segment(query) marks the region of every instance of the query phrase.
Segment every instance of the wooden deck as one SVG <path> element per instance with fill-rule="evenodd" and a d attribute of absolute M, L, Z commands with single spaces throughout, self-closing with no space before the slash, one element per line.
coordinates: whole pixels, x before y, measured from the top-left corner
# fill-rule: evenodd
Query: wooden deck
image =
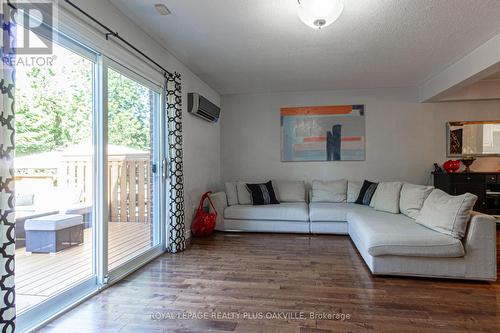
<path fill-rule="evenodd" d="M 56 254 L 26 254 L 24 247 L 16 250 L 16 305 L 18 313 L 37 304 L 79 282 L 93 275 L 92 264 L 92 229 L 84 229 L 84 244 L 64 250 Z M 108 265 L 110 269 L 117 267 L 125 262 L 150 248 L 150 225 L 145 223 L 109 223 L 109 236 Z"/>

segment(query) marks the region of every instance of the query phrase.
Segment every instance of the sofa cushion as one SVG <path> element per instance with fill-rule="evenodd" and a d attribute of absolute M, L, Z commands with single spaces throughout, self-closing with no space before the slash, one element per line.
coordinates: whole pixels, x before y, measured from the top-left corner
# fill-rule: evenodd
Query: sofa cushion
<path fill-rule="evenodd" d="M 305 203 L 283 203 L 275 205 L 264 205 L 260 206 L 246 205 L 239 205 L 227 207 L 224 211 L 224 217 L 227 219 L 250 220 L 259 220 L 282 221 L 298 221 L 307 222 L 309 218 L 308 209 L 308 205 Z"/>
<path fill-rule="evenodd" d="M 434 189 L 425 201 L 416 222 L 437 231 L 454 237 L 460 239 L 465 235 L 467 224 L 469 222 L 472 210 L 478 197 L 470 193 L 466 193 L 458 196 L 452 196 L 439 189 Z"/>
<path fill-rule="evenodd" d="M 238 182 L 236 186 L 237 187 L 238 203 L 241 205 L 250 205 L 252 204 L 252 200 L 250 192 L 247 187 L 245 182 Z"/>
<path fill-rule="evenodd" d="M 306 202 L 305 196 L 306 190 L 304 181 L 292 181 L 274 180 L 273 184 L 278 201 L 283 202 Z"/>
<path fill-rule="evenodd" d="M 269 181 L 265 183 L 253 184 L 246 184 L 247 188 L 250 192 L 252 199 L 253 205 L 260 205 L 279 204 L 279 202 L 276 198 L 275 192 L 273 186 L 272 181 Z"/>
<path fill-rule="evenodd" d="M 411 218 L 415 219 L 417 218 L 424 203 L 427 198 L 432 191 L 433 190 L 433 186 L 416 185 L 407 183 L 404 183 L 401 190 L 400 199 L 400 209 L 401 213 Z"/>
<path fill-rule="evenodd" d="M 349 203 L 355 203 L 358 197 L 362 186 L 362 182 L 354 181 L 350 181 L 349 179 L 347 186 L 347 202 Z"/>
<path fill-rule="evenodd" d="M 349 212 L 347 217 L 348 221 L 349 234 L 352 234 L 357 240 L 361 242 L 370 255 L 375 257 L 388 255 L 416 257 L 463 257 L 465 252 L 461 241 L 453 237 L 435 231 L 418 224 L 412 219 L 401 214 L 390 214 L 383 212 L 373 210 L 367 211 L 358 211 Z"/>
<path fill-rule="evenodd" d="M 372 199 L 374 208 L 379 211 L 383 211 L 395 214 L 399 214 L 400 212 L 399 204 L 400 198 L 400 194 L 402 183 L 400 182 L 382 182 L 378 184 L 378 185 L 373 198 Z"/>
<path fill-rule="evenodd" d="M 359 193 L 359 195 L 355 202 L 357 204 L 366 205 L 370 205 L 373 196 L 376 190 L 378 184 L 376 183 L 365 180 L 363 183 Z"/>
<path fill-rule="evenodd" d="M 236 205 L 238 204 L 237 187 L 236 188 L 237 184 L 236 182 L 229 182 L 225 183 L 225 191 L 227 198 L 227 203 L 229 206 Z"/>
<path fill-rule="evenodd" d="M 312 180 L 312 195 L 311 202 L 346 202 L 347 190 L 347 180 L 342 179 L 340 180 L 330 181 L 326 181 Z"/>
<path fill-rule="evenodd" d="M 366 206 L 359 205 L 351 203 L 311 203 L 309 206 L 309 212 L 311 223 L 318 222 L 343 222 L 347 221 L 347 214 L 352 211 L 361 210 L 366 210 L 373 211 L 370 207 Z"/>

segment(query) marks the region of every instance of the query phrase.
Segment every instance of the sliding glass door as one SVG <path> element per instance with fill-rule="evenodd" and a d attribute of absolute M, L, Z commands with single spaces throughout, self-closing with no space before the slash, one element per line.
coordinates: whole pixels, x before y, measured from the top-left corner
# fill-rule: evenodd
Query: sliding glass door
<path fill-rule="evenodd" d="M 15 168 L 16 194 L 15 217 L 16 243 L 16 312 L 21 313 L 45 303 L 52 298 L 75 287 L 95 276 L 94 201 L 94 185 L 96 180 L 93 172 L 94 158 L 94 85 L 97 54 L 62 36 L 57 43 L 53 43 L 53 65 L 18 65 L 16 83 L 16 147 Z M 28 30 L 18 27 L 18 35 L 30 34 L 32 38 L 44 38 L 35 36 Z"/>
<path fill-rule="evenodd" d="M 156 82 L 60 33 L 54 44 L 54 63 L 44 66 L 17 67 L 16 98 L 16 191 L 16 287 L 18 326 L 19 331 L 28 330 L 85 296 L 117 280 L 163 252 L 165 248 L 165 215 L 165 159 L 164 116 L 161 75 L 156 75 Z"/>
<path fill-rule="evenodd" d="M 159 125 L 161 88 L 127 68 L 107 59 L 105 63 L 106 83 L 107 87 L 105 96 L 107 107 L 107 214 L 107 269 L 111 272 L 159 245 L 159 218 L 162 208 L 157 206 L 161 180 L 159 169 L 161 153 L 160 149 L 161 129 Z"/>

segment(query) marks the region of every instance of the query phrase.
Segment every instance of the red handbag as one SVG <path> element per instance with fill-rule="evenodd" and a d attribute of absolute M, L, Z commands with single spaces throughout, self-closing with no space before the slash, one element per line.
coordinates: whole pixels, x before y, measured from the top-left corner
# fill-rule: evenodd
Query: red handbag
<path fill-rule="evenodd" d="M 208 236 L 213 233 L 216 224 L 217 212 L 210 198 L 211 190 L 202 195 L 195 216 L 194 220 L 191 226 L 191 231 L 193 236 L 198 237 L 203 237 Z M 203 208 L 203 206 L 205 199 L 208 199 L 209 203 L 215 212 L 213 213 L 206 212 Z"/>

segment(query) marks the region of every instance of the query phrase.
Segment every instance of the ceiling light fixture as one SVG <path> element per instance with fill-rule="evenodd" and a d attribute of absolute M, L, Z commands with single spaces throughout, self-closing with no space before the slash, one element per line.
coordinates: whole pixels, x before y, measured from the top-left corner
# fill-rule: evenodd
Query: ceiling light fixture
<path fill-rule="evenodd" d="M 298 4 L 298 16 L 303 23 L 312 28 L 319 30 L 335 22 L 340 16 L 343 10 L 343 5 L 341 0 L 297 0 Z"/>
<path fill-rule="evenodd" d="M 171 12 L 164 4 L 158 3 L 160 4 L 155 4 L 154 6 L 157 12 L 162 15 L 166 16 L 171 14 Z"/>

